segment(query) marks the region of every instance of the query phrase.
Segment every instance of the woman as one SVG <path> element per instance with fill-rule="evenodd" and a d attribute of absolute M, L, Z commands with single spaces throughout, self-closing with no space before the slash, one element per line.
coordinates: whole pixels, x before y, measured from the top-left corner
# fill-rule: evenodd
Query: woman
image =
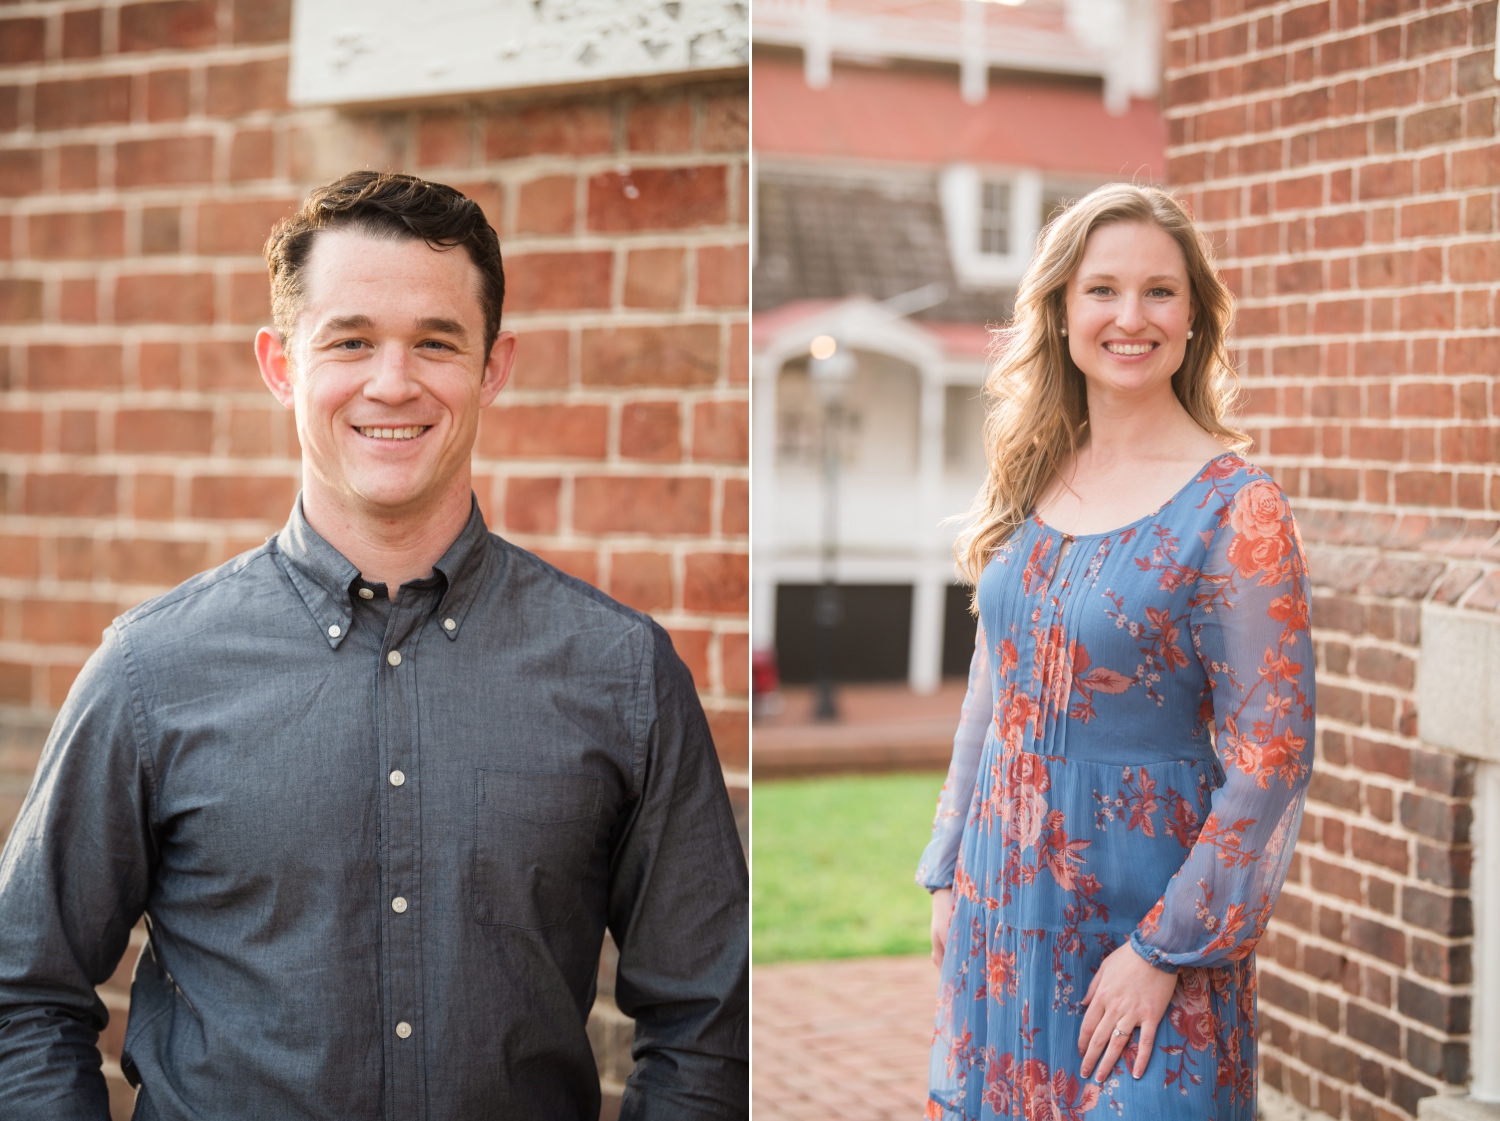
<path fill-rule="evenodd" d="M 1184 209 L 1165 192 L 1114 184 L 1094 191 L 1050 224 L 1024 281 L 988 387 L 988 478 L 958 549 L 959 566 L 976 585 L 977 641 L 955 752 L 917 879 L 933 892 L 933 947 L 942 970 L 926 1117 L 1075 1119 L 1106 1105 L 1121 1117 L 1252 1120 L 1255 1116 L 1255 978 L 1252 951 L 1274 906 L 1297 835 L 1312 753 L 1314 696 L 1306 565 L 1294 521 L 1280 487 L 1233 451 L 1250 442 L 1225 422 L 1235 382 L 1223 349 L 1233 305 Z"/>

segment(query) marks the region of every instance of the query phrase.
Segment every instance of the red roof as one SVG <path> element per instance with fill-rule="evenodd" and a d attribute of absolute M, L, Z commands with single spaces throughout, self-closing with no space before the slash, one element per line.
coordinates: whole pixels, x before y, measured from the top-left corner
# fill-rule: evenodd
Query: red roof
<path fill-rule="evenodd" d="M 807 87 L 799 63 L 761 56 L 754 61 L 752 87 L 754 149 L 763 154 L 909 162 L 932 165 L 959 162 L 1024 166 L 1046 171 L 1159 183 L 1164 176 L 1166 129 L 1157 102 L 1137 99 L 1119 118 L 1106 112 L 1100 91 L 1047 79 L 992 81 L 986 101 L 974 106 L 962 101 L 956 76 L 867 67 L 835 66 L 830 85 L 821 91 Z"/>
<path fill-rule="evenodd" d="M 951 359 L 968 359 L 985 357 L 993 338 L 989 325 L 952 322 L 938 322 L 910 320 L 912 326 L 934 337 L 946 356 Z M 765 312 L 757 312 L 752 318 L 752 345 L 759 352 L 769 347 L 778 335 L 803 321 L 825 313 L 844 301 L 835 299 L 793 301 Z"/>
<path fill-rule="evenodd" d="M 993 341 L 992 325 L 931 321 L 918 321 L 916 325 L 937 338 L 946 355 L 951 358 L 977 358 L 986 356 Z M 999 326 L 1001 321 L 995 320 L 993 326 Z"/>
<path fill-rule="evenodd" d="M 819 299 L 815 300 L 796 300 L 764 312 L 758 312 L 752 316 L 752 347 L 758 351 L 768 346 L 784 330 L 797 323 L 826 311 L 843 301 L 836 299 Z"/>

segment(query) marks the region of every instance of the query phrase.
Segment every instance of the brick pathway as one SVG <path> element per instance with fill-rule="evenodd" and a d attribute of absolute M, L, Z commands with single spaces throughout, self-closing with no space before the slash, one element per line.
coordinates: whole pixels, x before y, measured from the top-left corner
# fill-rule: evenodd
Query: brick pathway
<path fill-rule="evenodd" d="M 838 689 L 839 721 L 821 724 L 813 719 L 814 697 L 809 687 L 789 687 L 783 691 L 783 707 L 778 714 L 756 718 L 754 771 L 757 778 L 783 778 L 847 772 L 869 773 L 898 770 L 945 770 L 951 756 L 954 730 L 959 719 L 966 683 L 948 680 L 937 692 L 926 696 L 913 693 L 904 684 L 846 685 Z"/>
<path fill-rule="evenodd" d="M 752 1113 L 757 1121 L 920 1121 L 925 1108 L 927 1060 L 935 1005 L 937 971 L 927 957 L 917 956 L 755 966 L 753 970 Z"/>

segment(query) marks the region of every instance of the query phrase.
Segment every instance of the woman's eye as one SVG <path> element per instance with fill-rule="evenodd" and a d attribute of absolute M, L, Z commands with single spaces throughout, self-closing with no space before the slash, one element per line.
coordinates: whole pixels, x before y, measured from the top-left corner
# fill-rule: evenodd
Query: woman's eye
<path fill-rule="evenodd" d="M 1157 299 L 1171 299 L 1175 294 L 1172 290 L 1165 288 L 1154 288 L 1149 291 L 1147 295 Z"/>
<path fill-rule="evenodd" d="M 1094 295 L 1106 296 L 1114 294 L 1108 286 L 1097 285 L 1092 287 L 1088 290 L 1089 294 Z"/>

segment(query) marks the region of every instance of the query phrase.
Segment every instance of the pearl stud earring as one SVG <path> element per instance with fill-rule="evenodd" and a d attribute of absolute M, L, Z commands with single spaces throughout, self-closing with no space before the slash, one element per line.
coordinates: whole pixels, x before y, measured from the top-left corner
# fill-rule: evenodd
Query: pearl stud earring
<path fill-rule="evenodd" d="M 1186 334 L 1187 339 L 1191 340 L 1194 336 L 1194 332 L 1190 329 L 1189 329 Z"/>
<path fill-rule="evenodd" d="M 1062 337 L 1067 337 L 1068 333 L 1066 326 L 1060 328 L 1060 333 Z"/>

